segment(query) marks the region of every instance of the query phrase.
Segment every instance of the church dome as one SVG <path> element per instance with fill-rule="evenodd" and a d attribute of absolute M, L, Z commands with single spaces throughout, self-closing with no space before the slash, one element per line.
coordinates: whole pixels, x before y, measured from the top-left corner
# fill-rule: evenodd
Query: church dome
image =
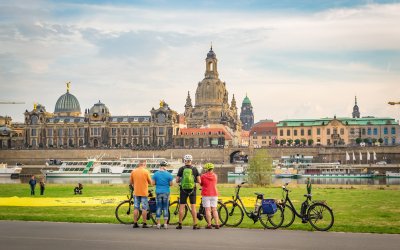
<path fill-rule="evenodd" d="M 103 103 L 100 102 L 100 99 L 99 102 L 95 104 L 94 104 L 92 108 L 90 108 L 89 114 L 93 116 L 108 115 L 109 115 L 109 110 L 107 106 Z"/>
<path fill-rule="evenodd" d="M 55 109 L 54 113 L 81 113 L 80 105 L 79 102 L 75 96 L 69 93 L 69 91 L 66 91 L 68 92 L 58 98 L 57 103 L 56 101 Z"/>
<path fill-rule="evenodd" d="M 251 102 L 247 95 L 246 96 L 243 101 L 242 104 L 243 105 L 248 104 L 246 105 L 251 105 Z"/>
<path fill-rule="evenodd" d="M 212 49 L 212 47 L 211 47 L 209 52 L 207 54 L 207 58 L 211 58 L 215 59 L 216 57 L 216 55 Z"/>

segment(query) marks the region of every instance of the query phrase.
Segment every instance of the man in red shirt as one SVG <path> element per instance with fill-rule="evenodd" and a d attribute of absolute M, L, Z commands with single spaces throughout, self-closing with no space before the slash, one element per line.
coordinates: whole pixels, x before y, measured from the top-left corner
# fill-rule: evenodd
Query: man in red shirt
<path fill-rule="evenodd" d="M 215 218 L 216 229 L 219 229 L 219 218 L 217 210 L 218 199 L 217 184 L 217 175 L 213 172 L 214 164 L 210 163 L 206 163 L 204 166 L 205 173 L 201 175 L 202 197 L 202 204 L 205 209 L 206 213 L 206 218 L 207 224 L 206 229 L 212 229 L 211 222 L 211 210 L 212 212 L 214 220 Z"/>

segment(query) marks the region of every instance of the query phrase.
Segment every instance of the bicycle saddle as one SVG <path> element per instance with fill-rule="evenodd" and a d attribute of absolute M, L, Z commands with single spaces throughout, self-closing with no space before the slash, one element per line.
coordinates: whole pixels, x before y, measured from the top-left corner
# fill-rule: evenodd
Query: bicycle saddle
<path fill-rule="evenodd" d="M 254 194 L 258 196 L 260 195 L 263 196 L 264 194 L 263 193 L 259 193 L 255 192 Z"/>
<path fill-rule="evenodd" d="M 312 194 L 304 194 L 304 197 L 311 198 L 312 196 Z"/>

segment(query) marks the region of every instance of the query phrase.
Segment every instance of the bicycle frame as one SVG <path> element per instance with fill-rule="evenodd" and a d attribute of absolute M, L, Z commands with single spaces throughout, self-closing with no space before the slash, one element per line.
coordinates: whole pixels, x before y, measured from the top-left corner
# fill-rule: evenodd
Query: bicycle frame
<path fill-rule="evenodd" d="M 247 217 L 253 219 L 252 216 L 254 211 L 248 211 L 244 205 L 242 200 L 241 199 L 239 194 L 241 186 L 242 185 L 238 185 L 236 189 L 236 193 L 235 196 L 232 196 L 232 200 L 242 208 L 245 213 Z M 256 201 L 257 203 L 257 200 Z M 238 201 L 240 202 L 237 202 Z"/>
<path fill-rule="evenodd" d="M 300 213 L 298 213 L 295 207 L 290 199 L 289 194 L 288 195 L 289 191 L 290 190 L 284 190 L 286 191 L 286 195 L 285 200 L 279 205 L 283 206 L 283 208 L 286 206 L 290 206 L 293 210 L 296 216 L 300 218 L 303 218 L 304 217 L 303 213 L 302 215 L 300 210 Z M 308 197 L 306 198 L 307 204 L 309 207 L 309 202 L 310 198 Z M 286 204 L 288 201 L 289 205 Z"/>

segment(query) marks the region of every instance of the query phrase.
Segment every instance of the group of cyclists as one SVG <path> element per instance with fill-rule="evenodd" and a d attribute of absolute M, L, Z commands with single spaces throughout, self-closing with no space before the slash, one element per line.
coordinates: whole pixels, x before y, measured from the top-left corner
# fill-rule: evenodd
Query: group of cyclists
<path fill-rule="evenodd" d="M 212 229 L 211 221 L 212 215 L 216 219 L 214 228 L 219 229 L 217 209 L 218 198 L 217 183 L 217 177 L 213 170 L 215 165 L 211 163 L 206 163 L 203 168 L 206 171 L 201 175 L 196 167 L 192 166 L 193 156 L 188 154 L 184 156 L 184 166 L 179 168 L 176 180 L 180 187 L 179 201 L 180 205 L 179 210 L 179 222 L 176 229 L 182 229 L 182 221 L 187 200 L 189 198 L 193 223 L 193 230 L 201 229 L 197 224 L 196 199 L 196 182 L 202 187 L 201 191 L 203 208 L 205 208 L 207 225 L 205 229 Z M 148 196 L 148 189 L 149 185 L 155 185 L 156 201 L 156 214 L 157 228 L 168 229 L 168 210 L 170 194 L 170 188 L 173 184 L 173 176 L 166 170 L 167 162 L 163 160 L 160 164 L 160 169 L 151 177 L 149 172 L 146 168 L 146 160 L 141 160 L 137 168 L 131 173 L 130 182 L 134 190 L 134 219 L 133 228 L 138 228 L 139 211 L 141 207 L 143 222 L 142 228 L 148 228 L 146 221 L 147 217 L 147 211 L 149 207 Z M 163 216 L 163 227 L 161 224 L 161 213 Z"/>

